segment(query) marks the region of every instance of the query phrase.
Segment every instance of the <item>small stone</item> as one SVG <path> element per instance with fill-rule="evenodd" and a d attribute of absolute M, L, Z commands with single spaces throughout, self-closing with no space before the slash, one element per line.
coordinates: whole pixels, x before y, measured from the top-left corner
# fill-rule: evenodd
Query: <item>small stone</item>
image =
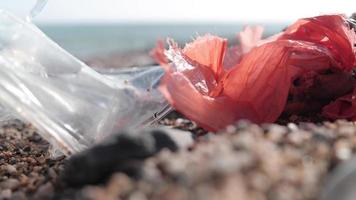
<path fill-rule="evenodd" d="M 34 195 L 33 198 L 34 200 L 51 199 L 53 195 L 54 189 L 53 185 L 51 185 L 53 184 L 49 182 L 39 187 L 37 191 Z"/>
<path fill-rule="evenodd" d="M 97 145 L 92 148 L 75 155 L 70 158 L 63 174 L 63 179 L 68 185 L 77 186 L 90 183 L 92 184 L 101 182 L 114 172 L 117 171 L 129 163 L 128 161 L 139 161 L 151 156 L 156 152 L 155 141 L 155 137 L 148 132 L 144 132 L 137 134 L 130 132 L 123 132 L 116 135 Z M 139 170 L 131 169 L 135 172 L 139 173 Z"/>
<path fill-rule="evenodd" d="M 341 127 L 340 126 L 339 131 L 338 129 L 340 135 L 345 136 L 351 136 L 356 134 L 356 127 L 351 125 L 345 125 Z"/>
<path fill-rule="evenodd" d="M 192 145 L 193 145 L 194 141 L 193 140 L 192 133 L 188 131 L 185 131 L 177 129 L 162 128 L 151 132 L 155 138 L 156 148 L 158 147 L 157 143 L 159 143 L 159 145 L 169 149 L 173 151 L 177 150 L 177 146 L 179 149 L 184 149 Z"/>
<path fill-rule="evenodd" d="M 19 178 L 20 184 L 22 185 L 26 185 L 29 181 L 29 179 L 26 175 L 22 174 L 21 174 Z"/>
<path fill-rule="evenodd" d="M 287 132 L 288 131 L 285 127 L 277 125 L 271 125 L 268 129 L 267 137 L 271 140 L 275 142 L 277 142 L 281 140 Z"/>
<path fill-rule="evenodd" d="M 40 157 L 36 158 L 37 162 L 41 165 L 45 164 L 46 163 L 46 159 L 42 154 Z"/>
<path fill-rule="evenodd" d="M 337 157 L 342 160 L 346 160 L 350 158 L 352 154 L 351 149 L 347 148 L 342 148 L 338 149 L 337 153 Z"/>
<path fill-rule="evenodd" d="M 143 192 L 135 191 L 137 192 L 133 192 L 132 194 L 130 194 L 129 200 L 146 200 L 148 199 Z"/>
<path fill-rule="evenodd" d="M 298 126 L 294 123 L 288 123 L 287 126 L 291 131 L 297 131 L 298 130 Z"/>
<path fill-rule="evenodd" d="M 296 131 L 289 133 L 288 137 L 288 141 L 292 143 L 293 144 L 298 146 L 303 144 L 303 142 L 304 142 L 310 137 L 312 136 L 307 132 L 301 130 L 297 130 L 299 131 Z"/>
<path fill-rule="evenodd" d="M 236 127 L 232 125 L 229 125 L 227 126 L 225 131 L 230 134 L 232 134 L 236 132 Z"/>
<path fill-rule="evenodd" d="M 39 177 L 39 174 L 36 172 L 31 172 L 29 175 L 30 178 L 35 178 Z"/>
<path fill-rule="evenodd" d="M 5 167 L 5 170 L 10 174 L 16 174 L 17 170 L 16 167 L 15 167 L 12 165 L 7 164 Z"/>
<path fill-rule="evenodd" d="M 57 174 L 53 168 L 50 168 L 48 171 L 48 176 L 52 179 L 56 179 L 57 178 Z"/>
<path fill-rule="evenodd" d="M 42 168 L 41 166 L 34 166 L 33 168 L 33 172 L 40 172 Z"/>
<path fill-rule="evenodd" d="M 37 163 L 37 162 L 34 158 L 30 157 L 27 157 L 26 162 L 32 165 L 38 164 Z"/>
<path fill-rule="evenodd" d="M 23 148 L 23 151 L 26 152 L 30 152 L 31 151 L 31 147 L 29 146 L 25 146 L 27 147 Z"/>
<path fill-rule="evenodd" d="M 0 192 L 0 200 L 10 199 L 12 196 L 12 191 L 10 189 L 6 189 Z"/>
<path fill-rule="evenodd" d="M 335 144 L 336 154 L 337 158 L 341 160 L 345 160 L 349 159 L 352 155 L 352 152 L 349 146 L 349 145 L 348 141 L 344 140 L 340 140 Z"/>
<path fill-rule="evenodd" d="M 123 174 L 119 173 L 112 175 L 107 187 L 108 188 L 108 192 L 119 195 L 119 194 L 123 195 L 129 193 L 133 188 L 132 182 L 131 181 L 129 177 Z"/>
<path fill-rule="evenodd" d="M 0 188 L 13 190 L 17 188 L 20 184 L 20 182 L 18 180 L 11 178 L 9 179 L 8 179 L 0 183 Z"/>
<path fill-rule="evenodd" d="M 12 164 L 16 164 L 17 161 L 16 158 L 12 157 L 9 159 L 9 163 Z"/>
<path fill-rule="evenodd" d="M 26 200 L 29 198 L 27 197 L 26 197 L 25 193 L 20 191 L 16 191 L 18 192 L 13 193 L 11 198 L 15 200 Z"/>
<path fill-rule="evenodd" d="M 31 141 L 37 143 L 41 141 L 42 141 L 42 139 L 40 135 L 36 134 L 35 134 L 28 139 Z"/>

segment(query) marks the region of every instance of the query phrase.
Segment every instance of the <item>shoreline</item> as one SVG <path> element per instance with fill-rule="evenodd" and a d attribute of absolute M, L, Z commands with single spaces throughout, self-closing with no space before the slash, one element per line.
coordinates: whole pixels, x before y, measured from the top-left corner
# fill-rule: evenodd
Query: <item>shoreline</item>
<path fill-rule="evenodd" d="M 149 54 L 150 50 L 138 50 L 134 51 L 120 52 L 115 52 L 107 54 L 99 54 L 95 56 L 91 56 L 87 58 L 83 58 L 82 60 L 88 65 L 94 68 L 117 68 L 136 67 L 140 67 L 152 65 L 157 64 L 154 60 Z"/>

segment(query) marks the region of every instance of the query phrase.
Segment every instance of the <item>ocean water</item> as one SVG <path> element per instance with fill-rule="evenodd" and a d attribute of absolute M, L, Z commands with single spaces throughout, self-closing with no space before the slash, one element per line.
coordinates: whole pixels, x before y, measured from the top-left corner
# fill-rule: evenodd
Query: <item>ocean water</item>
<path fill-rule="evenodd" d="M 158 39 L 163 39 L 170 37 L 174 39 L 182 45 L 186 42 L 191 40 L 199 35 L 203 35 L 207 33 L 211 33 L 231 39 L 236 37 L 236 33 L 241 30 L 245 26 L 242 24 L 90 24 L 70 25 L 63 24 L 59 25 L 39 25 L 40 29 L 61 46 L 68 51 L 81 58 L 89 57 L 95 55 L 103 55 L 118 52 L 124 52 L 149 49 L 153 47 Z M 267 36 L 280 31 L 286 26 L 283 24 L 264 24 L 266 37 Z"/>

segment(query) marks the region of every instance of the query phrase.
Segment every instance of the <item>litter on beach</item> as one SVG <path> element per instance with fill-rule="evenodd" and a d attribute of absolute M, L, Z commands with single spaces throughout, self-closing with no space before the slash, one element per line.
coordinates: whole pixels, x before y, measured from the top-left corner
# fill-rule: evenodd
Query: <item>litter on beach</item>
<path fill-rule="evenodd" d="M 207 130 L 215 131 L 223 128 L 241 119 L 247 119 L 256 123 L 262 123 L 275 122 L 282 113 L 295 114 L 310 112 L 319 113 L 324 117 L 331 120 L 340 119 L 356 120 L 356 82 L 354 68 L 356 64 L 356 35 L 353 21 L 342 15 L 325 15 L 316 17 L 300 19 L 290 26 L 284 31 L 268 38 L 262 39 L 263 27 L 246 27 L 242 32 L 238 33 L 239 45 L 228 48 L 228 43 L 227 39 L 208 34 L 197 38 L 182 49 L 172 39 L 168 40 L 169 47 L 166 51 L 162 42 L 151 53 L 166 71 L 165 75 L 162 80 L 160 90 L 174 108 Z"/>
<path fill-rule="evenodd" d="M 53 1 L 41 12 L 48 0 L 18 1 L 0 1 L 0 199 L 71 199 L 84 200 L 120 199 L 233 200 L 314 200 L 355 199 L 356 163 L 356 13 L 351 15 L 333 14 L 312 17 L 312 14 L 327 13 L 332 10 L 351 14 L 352 3 L 299 1 L 290 10 L 290 4 L 266 2 L 245 2 L 204 0 L 204 4 L 187 0 L 166 4 L 161 1 L 129 1 L 125 2 L 110 0 L 76 1 Z M 198 37 L 187 43 L 196 32 Z M 168 37 L 167 42 L 158 39 Z M 183 48 L 178 43 L 186 43 Z"/>
<path fill-rule="evenodd" d="M 49 38 L 31 22 L 17 17 L 5 11 L 0 11 L 0 44 L 1 48 L 0 57 L 0 104 L 1 116 L 4 120 L 11 118 L 19 118 L 32 124 L 39 129 L 42 136 L 63 153 L 68 154 L 80 151 L 123 129 L 143 127 L 154 122 L 170 110 L 169 105 L 157 89 L 163 71 L 158 65 L 144 68 L 116 69 L 107 69 L 100 72 L 94 70 L 67 52 Z"/>
<path fill-rule="evenodd" d="M 41 135 L 66 154 L 77 152 L 123 129 L 140 127 L 151 124 L 172 110 L 168 103 L 174 108 L 207 130 L 219 130 L 240 119 L 247 119 L 255 123 L 274 122 L 282 113 L 293 114 L 304 112 L 319 112 L 327 118 L 356 120 L 356 83 L 353 68 L 355 64 L 355 32 L 351 22 L 343 15 L 328 15 L 302 19 L 291 25 L 285 31 L 262 40 L 263 27 L 247 27 L 238 34 L 239 44 L 229 48 L 227 39 L 208 34 L 198 38 L 181 49 L 173 40 L 169 40 L 169 49 L 165 51 L 162 43 L 151 53 L 164 69 L 155 66 L 138 69 L 134 68 L 123 70 L 108 69 L 101 71 L 95 71 L 58 46 L 30 22 L 16 17 L 2 10 L 0 14 L 1 42 L 2 50 L 0 56 L 1 67 L 0 88 L 0 96 L 3 118 L 15 116 L 30 122 L 41 130 Z"/>

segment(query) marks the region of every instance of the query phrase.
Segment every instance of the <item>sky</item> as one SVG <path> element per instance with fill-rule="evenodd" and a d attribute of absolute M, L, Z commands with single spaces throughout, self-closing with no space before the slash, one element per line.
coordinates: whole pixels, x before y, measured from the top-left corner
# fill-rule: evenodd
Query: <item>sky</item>
<path fill-rule="evenodd" d="M 307 17 L 321 14 L 334 13 L 344 13 L 349 15 L 356 11 L 356 0 L 300 0 L 296 1 L 268 0 L 246 0 L 242 1 L 238 0 L 49 0 L 43 10 L 33 21 L 40 23 L 91 23 L 132 22 L 290 22 L 302 17 Z M 0 0 L 0 8 L 10 11 L 22 16 L 26 15 L 35 3 L 35 0 Z"/>

